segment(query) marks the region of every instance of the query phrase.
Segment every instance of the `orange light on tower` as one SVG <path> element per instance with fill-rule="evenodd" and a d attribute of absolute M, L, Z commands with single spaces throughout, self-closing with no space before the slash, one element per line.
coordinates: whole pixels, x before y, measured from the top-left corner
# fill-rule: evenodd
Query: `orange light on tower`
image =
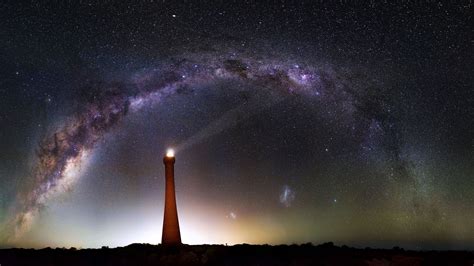
<path fill-rule="evenodd" d="M 163 157 L 163 162 L 165 166 L 165 177 L 166 181 L 165 188 L 165 200 L 164 215 L 162 237 L 162 245 L 177 245 L 181 244 L 181 241 L 179 225 L 177 209 L 175 192 L 174 173 L 174 168 L 175 158 L 173 149 L 168 149 L 164 158 Z"/>

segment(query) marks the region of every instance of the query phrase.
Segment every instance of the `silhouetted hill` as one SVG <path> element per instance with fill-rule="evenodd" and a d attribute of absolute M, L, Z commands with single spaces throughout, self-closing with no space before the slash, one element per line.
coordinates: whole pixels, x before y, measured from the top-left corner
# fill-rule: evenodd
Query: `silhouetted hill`
<path fill-rule="evenodd" d="M 47 248 L 38 250 L 30 249 L 6 249 L 0 250 L 0 262 L 1 266 L 20 265 L 107 265 L 115 266 L 126 265 L 257 265 L 367 265 L 371 266 L 384 265 L 461 265 L 472 266 L 474 262 L 474 252 L 470 251 L 406 251 L 400 248 L 395 248 L 390 250 L 376 249 L 357 249 L 344 246 L 339 248 L 331 243 L 326 243 L 318 246 L 314 246 L 310 244 L 296 245 L 281 245 L 277 246 L 263 245 L 249 245 L 245 244 L 232 246 L 214 245 L 198 245 L 194 246 L 184 245 L 177 247 L 167 247 L 159 245 L 141 244 L 133 244 L 125 247 L 113 248 L 103 247 L 99 249 L 55 249 Z"/>

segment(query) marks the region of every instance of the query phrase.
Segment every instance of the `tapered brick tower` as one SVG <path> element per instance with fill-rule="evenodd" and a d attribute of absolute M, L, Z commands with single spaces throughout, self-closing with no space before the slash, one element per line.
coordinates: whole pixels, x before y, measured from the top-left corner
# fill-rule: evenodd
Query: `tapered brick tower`
<path fill-rule="evenodd" d="M 177 209 L 175 192 L 174 175 L 174 168 L 175 158 L 173 150 L 168 150 L 166 155 L 163 160 L 165 167 L 165 177 L 166 181 L 165 196 L 164 219 L 163 223 L 162 240 L 162 245 L 177 245 L 181 244 L 181 240 L 179 226 L 178 216 Z"/>

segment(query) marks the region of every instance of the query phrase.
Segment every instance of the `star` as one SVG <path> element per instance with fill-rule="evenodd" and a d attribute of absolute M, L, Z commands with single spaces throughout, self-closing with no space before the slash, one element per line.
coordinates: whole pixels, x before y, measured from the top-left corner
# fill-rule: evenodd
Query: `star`
<path fill-rule="evenodd" d="M 238 217 L 237 216 L 235 212 L 232 211 L 230 212 L 229 213 L 226 217 L 231 219 L 234 220 Z"/>

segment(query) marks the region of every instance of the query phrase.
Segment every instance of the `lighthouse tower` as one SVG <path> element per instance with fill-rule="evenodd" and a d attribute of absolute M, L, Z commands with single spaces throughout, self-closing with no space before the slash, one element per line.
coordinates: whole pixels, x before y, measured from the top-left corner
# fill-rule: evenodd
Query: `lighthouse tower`
<path fill-rule="evenodd" d="M 162 237 L 162 245 L 177 245 L 181 244 L 181 241 L 179 225 L 177 209 L 175 192 L 174 171 L 174 166 L 175 160 L 174 151 L 170 149 L 167 152 L 163 160 L 165 167 L 165 178 L 166 182 L 165 195 L 165 200 L 164 215 Z"/>

